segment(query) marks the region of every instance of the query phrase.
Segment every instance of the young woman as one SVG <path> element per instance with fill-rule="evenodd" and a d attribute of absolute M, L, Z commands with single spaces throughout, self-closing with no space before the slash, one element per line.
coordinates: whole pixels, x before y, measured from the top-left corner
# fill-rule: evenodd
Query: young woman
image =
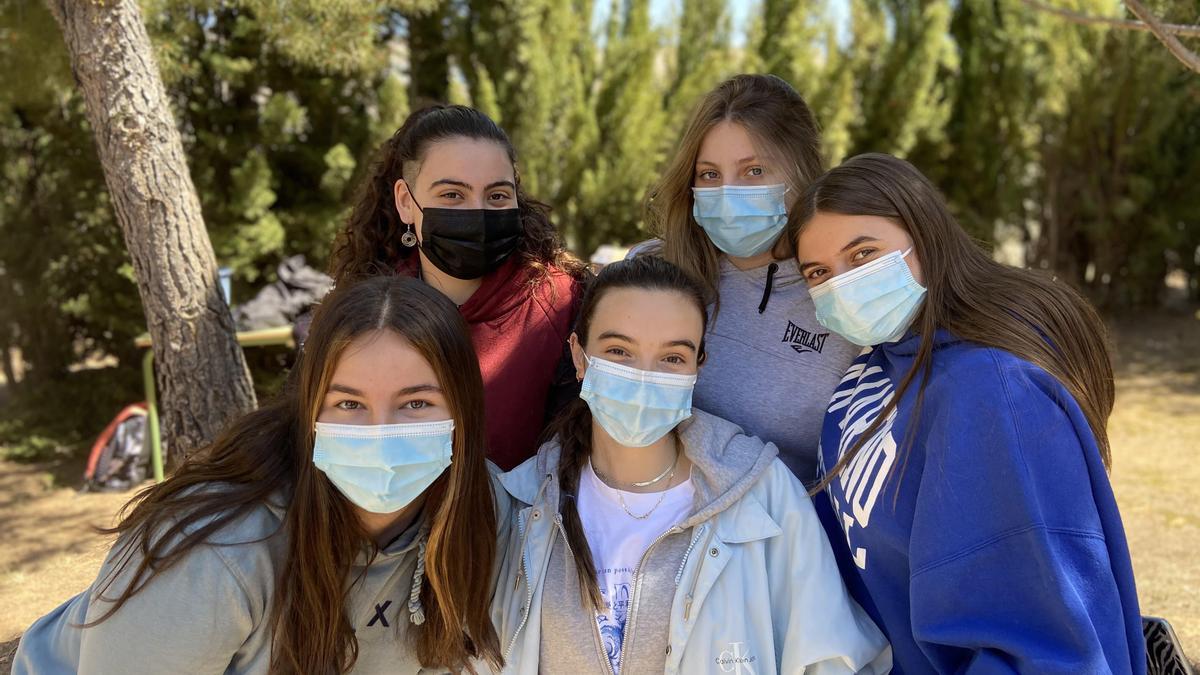
<path fill-rule="evenodd" d="M 706 310 L 702 287 L 675 266 L 656 257 L 639 257 L 605 267 L 584 299 L 571 348 L 583 392 L 555 423 L 556 436 L 520 467 L 500 478 L 513 500 L 517 529 L 502 560 L 493 615 L 513 673 L 783 672 L 887 672 L 891 652 L 875 627 L 846 594 L 827 540 L 803 487 L 777 458 L 776 447 L 742 434 L 736 425 L 691 408 L 692 388 L 705 355 Z"/>
<path fill-rule="evenodd" d="M 892 641 L 898 673 L 1143 673 L 1145 660 L 1137 597 L 1123 529 L 1106 472 L 1110 452 L 1105 427 L 1115 395 L 1103 324 L 1084 299 L 1062 282 L 995 262 L 957 225 L 935 187 L 911 165 L 887 155 L 859 155 L 813 183 L 799 205 L 797 254 L 823 326 L 868 349 L 853 364 L 830 403 L 822 438 L 827 500 L 817 497 L 852 591 Z"/>
<path fill-rule="evenodd" d="M 278 399 L 236 421 L 214 444 L 165 482 L 137 494 L 115 532 L 119 537 L 92 586 L 35 623 L 21 639 L 12 673 L 344 673 L 413 673 L 425 667 L 462 671 L 478 659 L 494 668 L 501 665 L 499 640 L 487 615 L 497 519 L 484 452 L 482 382 L 466 328 L 451 302 L 424 284 L 407 278 L 376 278 L 358 285 L 340 287 L 319 307 L 296 371 Z"/>
<path fill-rule="evenodd" d="M 468 323 L 484 377 L 489 458 L 507 470 L 533 454 L 538 439 L 552 413 L 578 393 L 562 350 L 582 291 L 579 281 L 587 271 L 583 264 L 564 251 L 544 205 L 528 197 L 521 189 L 514 149 L 505 132 L 482 112 L 463 106 L 434 106 L 413 113 L 381 150 L 373 172 L 334 247 L 331 272 L 336 282 L 394 272 L 418 277 L 453 300 Z"/>
<path fill-rule="evenodd" d="M 777 442 L 782 461 L 806 484 L 815 481 L 820 424 L 828 398 L 859 349 L 817 324 L 811 300 L 796 267 L 792 241 L 782 236 L 790 208 L 811 180 L 822 172 L 817 123 L 802 97 L 782 79 L 764 75 L 739 75 L 721 84 L 700 101 L 661 180 L 649 195 L 646 219 L 659 241 L 646 247 L 703 281 L 713 305 L 713 322 L 706 335 L 709 359 L 694 389 L 697 407 L 739 424 L 747 433 Z"/>

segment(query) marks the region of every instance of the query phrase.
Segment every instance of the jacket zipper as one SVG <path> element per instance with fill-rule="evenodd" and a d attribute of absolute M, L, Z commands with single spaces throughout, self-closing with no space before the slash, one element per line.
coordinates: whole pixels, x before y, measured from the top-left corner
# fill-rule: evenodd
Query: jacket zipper
<path fill-rule="evenodd" d="M 522 575 L 525 575 L 527 590 L 527 598 L 522 619 L 516 630 L 505 654 L 505 662 L 509 661 L 512 651 L 515 647 L 517 641 L 528 620 L 531 611 L 532 595 L 532 587 L 529 576 L 529 568 L 527 547 L 524 544 L 524 527 L 525 523 L 523 518 L 519 513 L 518 518 L 519 534 L 522 540 L 521 565 L 521 574 L 517 575 L 517 585 Z"/>
<path fill-rule="evenodd" d="M 520 538 L 521 560 L 521 573 L 517 575 L 514 584 L 514 591 L 519 585 L 521 576 L 525 576 L 527 588 L 527 598 L 522 619 L 505 653 L 505 661 L 508 661 L 519 637 L 521 632 L 527 624 L 531 608 L 533 591 L 532 593 L 531 575 L 525 536 L 525 522 L 521 513 L 518 513 L 518 533 Z M 551 480 L 551 476 L 547 476 L 543 481 L 534 500 L 535 505 L 540 499 L 542 494 Z"/>
<path fill-rule="evenodd" d="M 675 583 L 678 588 L 681 581 L 684 569 L 695 547 L 705 530 L 705 525 L 702 524 L 696 528 L 696 533 L 686 551 L 676 575 L 675 579 Z M 692 585 L 688 590 L 687 594 L 685 598 L 683 620 L 687 621 L 690 615 L 690 610 L 692 606 L 695 582 L 695 577 Z"/>
<path fill-rule="evenodd" d="M 656 538 L 646 549 L 635 568 L 633 577 L 634 589 L 631 598 L 631 608 L 626 620 L 620 655 L 618 663 L 623 665 L 625 662 L 626 648 L 630 641 L 633 633 L 640 594 L 641 579 L 640 574 L 643 565 L 654 547 L 666 537 L 683 531 L 679 526 L 673 526 Z"/>

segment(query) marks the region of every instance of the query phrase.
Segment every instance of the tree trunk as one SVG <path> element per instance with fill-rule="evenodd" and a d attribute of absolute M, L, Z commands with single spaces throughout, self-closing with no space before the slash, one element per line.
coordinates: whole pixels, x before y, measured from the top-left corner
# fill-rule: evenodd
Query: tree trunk
<path fill-rule="evenodd" d="M 187 454 L 206 445 L 231 418 L 255 407 L 255 398 L 245 359 L 236 340 L 233 320 L 218 287 L 216 263 L 178 133 L 136 0 L 46 0 L 66 42 L 75 79 L 82 92 L 116 216 L 129 249 L 154 350 L 164 438 L 171 450 L 169 464 L 178 464 Z"/>

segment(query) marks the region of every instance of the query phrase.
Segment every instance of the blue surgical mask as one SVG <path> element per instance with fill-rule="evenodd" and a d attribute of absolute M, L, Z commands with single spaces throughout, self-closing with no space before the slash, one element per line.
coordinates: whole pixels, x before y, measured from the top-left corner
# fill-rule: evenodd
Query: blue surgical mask
<path fill-rule="evenodd" d="M 730 185 L 707 188 L 693 188 L 693 216 L 718 249 L 733 257 L 751 257 L 769 250 L 777 240 L 787 221 L 787 209 L 784 197 L 788 186 L 781 184 L 764 186 L 738 186 Z"/>
<path fill-rule="evenodd" d="M 692 392 L 696 381 L 696 375 L 684 375 L 641 370 L 593 357 L 588 357 L 588 367 L 583 382 L 580 396 L 589 405 L 595 421 L 618 443 L 627 447 L 646 447 L 659 440 L 691 415 Z"/>
<path fill-rule="evenodd" d="M 393 513 L 412 503 L 438 478 L 451 463 L 454 420 L 382 425 L 356 425 L 316 423 L 313 462 L 352 503 L 372 513 Z"/>
<path fill-rule="evenodd" d="M 894 341 L 904 336 L 921 305 L 926 289 L 917 282 L 904 258 L 911 252 L 911 248 L 904 252 L 895 251 L 862 266 L 834 277 L 809 291 L 815 305 L 817 321 L 823 326 L 859 346 L 872 346 Z"/>

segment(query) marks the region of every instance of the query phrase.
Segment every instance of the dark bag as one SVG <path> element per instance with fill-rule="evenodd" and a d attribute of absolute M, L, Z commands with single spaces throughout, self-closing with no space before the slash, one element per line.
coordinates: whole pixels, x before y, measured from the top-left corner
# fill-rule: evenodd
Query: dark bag
<path fill-rule="evenodd" d="M 83 491 L 123 491 L 135 487 L 144 481 L 149 471 L 149 450 L 147 446 L 147 413 L 144 404 L 135 404 L 126 407 L 110 423 L 94 443 L 84 475 Z"/>
<path fill-rule="evenodd" d="M 1162 618 L 1143 616 L 1142 620 L 1147 656 L 1147 675 L 1195 675 L 1195 672 L 1185 657 L 1179 640 L 1168 622 Z"/>

